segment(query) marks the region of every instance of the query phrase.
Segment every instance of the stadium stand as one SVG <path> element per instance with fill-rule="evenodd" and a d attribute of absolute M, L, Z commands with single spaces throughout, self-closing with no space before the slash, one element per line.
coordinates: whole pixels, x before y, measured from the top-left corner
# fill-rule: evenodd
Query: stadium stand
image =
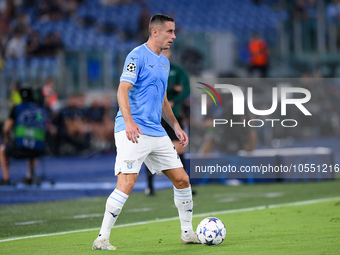
<path fill-rule="evenodd" d="M 19 7 L 15 12 L 27 14 L 29 30 L 39 31 L 40 41 L 49 34 L 59 34 L 66 50 L 101 50 L 109 49 L 122 50 L 131 48 L 131 45 L 138 45 L 139 31 L 139 18 L 143 5 L 143 1 L 131 1 L 127 4 L 111 5 L 104 5 L 98 0 L 84 0 L 79 2 L 71 13 L 59 6 L 60 15 L 56 17 L 53 7 L 50 2 L 40 0 Z M 144 5 L 153 13 L 157 12 L 170 13 L 174 15 L 181 30 L 186 31 L 230 31 L 242 40 L 248 38 L 251 32 L 255 30 L 266 35 L 266 39 L 271 43 L 275 42 L 275 30 L 277 22 L 280 17 L 268 4 L 274 1 L 267 1 L 263 4 L 257 4 L 250 0 L 244 1 L 221 0 L 215 1 L 202 0 L 198 3 L 186 0 L 163 1 L 147 0 Z M 18 77 L 22 80 L 29 78 L 35 80 L 40 77 L 43 79 L 49 76 L 57 77 L 58 61 L 56 56 L 48 57 L 42 56 L 40 57 L 14 59 L 10 58 L 6 59 L 5 70 L 8 78 Z M 41 3 L 49 4 L 50 13 L 43 14 Z M 15 19 L 9 23 L 14 23 Z"/>

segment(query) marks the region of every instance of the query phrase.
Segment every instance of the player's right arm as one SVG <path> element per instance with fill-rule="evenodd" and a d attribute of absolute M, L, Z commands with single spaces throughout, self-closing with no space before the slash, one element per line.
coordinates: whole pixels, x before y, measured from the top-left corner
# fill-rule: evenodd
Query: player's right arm
<path fill-rule="evenodd" d="M 119 86 L 118 89 L 117 96 L 119 107 L 123 116 L 125 122 L 126 128 L 126 130 L 125 128 L 127 138 L 134 143 L 138 143 L 139 134 L 143 134 L 140 128 L 133 120 L 130 109 L 130 106 L 128 94 L 131 89 L 133 85 L 130 83 L 125 81 L 121 81 Z"/>
<path fill-rule="evenodd" d="M 117 95 L 119 107 L 124 119 L 126 130 L 125 128 L 127 138 L 134 143 L 138 143 L 139 134 L 142 134 L 140 127 L 135 123 L 132 117 L 130 109 L 130 104 L 128 94 L 134 84 L 136 83 L 140 69 L 143 63 L 141 57 L 136 47 L 132 52 L 131 51 L 128 55 L 125 60 L 122 74 L 120 78 L 120 86 L 119 84 Z"/>

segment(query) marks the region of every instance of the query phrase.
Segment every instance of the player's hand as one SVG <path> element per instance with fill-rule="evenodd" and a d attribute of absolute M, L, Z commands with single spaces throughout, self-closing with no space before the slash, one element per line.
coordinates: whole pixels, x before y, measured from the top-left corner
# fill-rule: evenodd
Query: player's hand
<path fill-rule="evenodd" d="M 134 143 L 138 143 L 138 139 L 140 134 L 143 134 L 140 128 L 135 122 L 131 121 L 126 123 L 126 135 L 128 139 Z"/>
<path fill-rule="evenodd" d="M 180 128 L 179 128 L 175 130 L 174 130 L 176 135 L 179 140 L 180 145 L 184 147 L 187 146 L 188 142 L 189 142 L 187 134 Z"/>

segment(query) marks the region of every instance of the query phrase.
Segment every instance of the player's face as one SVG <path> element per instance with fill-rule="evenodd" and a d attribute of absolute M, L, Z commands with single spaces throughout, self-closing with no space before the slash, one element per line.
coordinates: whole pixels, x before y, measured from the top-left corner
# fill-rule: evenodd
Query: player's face
<path fill-rule="evenodd" d="M 170 21 L 166 21 L 159 31 L 158 42 L 161 49 L 169 49 L 172 44 L 174 39 L 176 38 L 175 33 L 175 23 Z"/>

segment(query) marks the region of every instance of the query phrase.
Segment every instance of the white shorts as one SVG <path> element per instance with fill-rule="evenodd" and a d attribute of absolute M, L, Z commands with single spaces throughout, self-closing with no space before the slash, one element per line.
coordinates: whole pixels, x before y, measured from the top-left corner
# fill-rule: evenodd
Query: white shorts
<path fill-rule="evenodd" d="M 156 137 L 145 135 L 141 135 L 138 139 L 138 143 L 133 143 L 127 139 L 125 130 L 115 133 L 115 141 L 117 149 L 117 154 L 115 166 L 115 175 L 122 173 L 139 173 L 142 163 L 144 162 L 152 174 L 156 173 L 160 175 L 164 173 L 161 171 L 183 167 L 183 165 L 173 144 L 168 136 Z"/>

